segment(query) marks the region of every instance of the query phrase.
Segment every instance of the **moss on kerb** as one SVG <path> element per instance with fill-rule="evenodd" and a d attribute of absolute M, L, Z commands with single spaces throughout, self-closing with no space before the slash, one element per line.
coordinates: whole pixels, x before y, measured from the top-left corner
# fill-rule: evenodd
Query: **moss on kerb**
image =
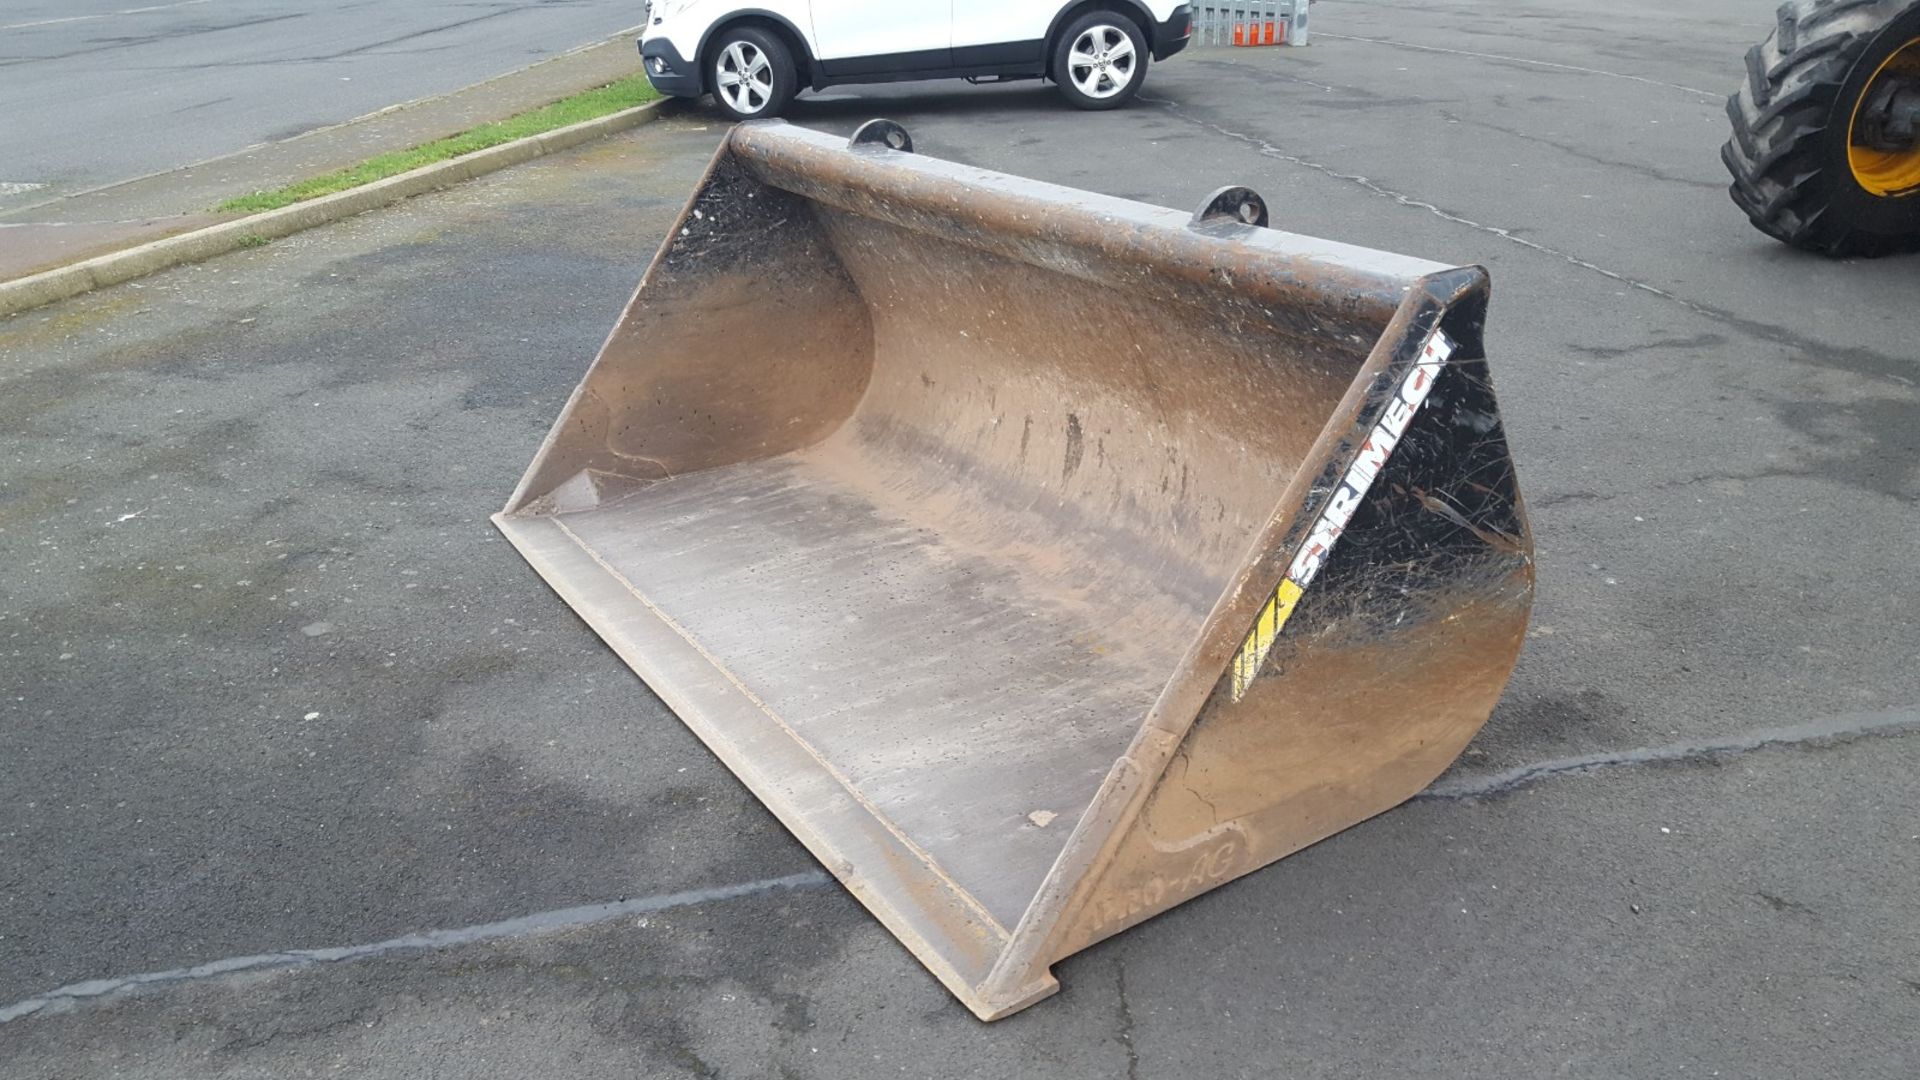
<path fill-rule="evenodd" d="M 636 107 L 659 97 L 641 74 L 553 102 L 548 105 L 405 150 L 378 155 L 355 165 L 274 189 L 228 199 L 215 208 L 217 212 L 258 212 L 282 208 L 296 203 L 364 185 L 425 166 Z"/>

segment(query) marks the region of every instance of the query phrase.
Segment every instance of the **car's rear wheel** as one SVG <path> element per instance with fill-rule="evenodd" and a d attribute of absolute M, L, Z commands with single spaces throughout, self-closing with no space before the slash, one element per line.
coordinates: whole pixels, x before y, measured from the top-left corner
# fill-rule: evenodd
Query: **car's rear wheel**
<path fill-rule="evenodd" d="M 726 30 L 716 40 L 709 54 L 708 67 L 709 85 L 721 110 L 735 120 L 759 119 L 777 116 L 794 96 L 798 86 L 797 67 L 790 48 L 777 34 L 755 25 Z"/>
<path fill-rule="evenodd" d="M 1108 11 L 1093 11 L 1077 19 L 1066 28 L 1056 42 L 1051 72 L 1064 97 L 1075 107 L 1091 110 L 1113 109 L 1123 105 L 1137 93 L 1145 77 L 1149 52 L 1143 32 L 1130 18 Z"/>

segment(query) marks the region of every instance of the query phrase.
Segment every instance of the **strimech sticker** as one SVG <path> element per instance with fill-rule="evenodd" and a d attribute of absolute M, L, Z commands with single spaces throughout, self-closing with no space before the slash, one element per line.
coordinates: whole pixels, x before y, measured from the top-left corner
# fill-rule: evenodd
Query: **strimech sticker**
<path fill-rule="evenodd" d="M 1427 396 L 1454 348 L 1454 343 L 1436 328 L 1330 497 L 1289 567 L 1287 574 L 1263 607 L 1232 663 L 1231 700 L 1239 701 L 1253 681 L 1296 604 L 1327 559 L 1333 547 Z"/>

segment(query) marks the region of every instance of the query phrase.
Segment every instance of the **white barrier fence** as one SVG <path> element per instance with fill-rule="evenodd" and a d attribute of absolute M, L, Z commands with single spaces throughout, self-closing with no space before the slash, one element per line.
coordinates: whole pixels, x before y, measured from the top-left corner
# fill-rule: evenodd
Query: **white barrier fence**
<path fill-rule="evenodd" d="M 1193 4 L 1194 31 L 1193 44 L 1197 46 L 1281 44 L 1303 46 L 1309 43 L 1308 26 L 1309 0 L 1200 0 Z"/>

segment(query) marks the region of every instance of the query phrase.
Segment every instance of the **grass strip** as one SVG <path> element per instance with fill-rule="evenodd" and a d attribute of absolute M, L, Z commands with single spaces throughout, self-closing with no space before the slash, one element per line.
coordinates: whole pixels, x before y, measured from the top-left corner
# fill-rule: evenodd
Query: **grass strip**
<path fill-rule="evenodd" d="M 226 200 L 216 207 L 215 212 L 258 212 L 275 209 L 360 186 L 434 163 L 631 108 L 660 97 L 643 75 L 637 75 L 498 121 L 484 124 L 452 136 L 404 150 L 379 155 L 358 164 L 284 186 Z"/>

